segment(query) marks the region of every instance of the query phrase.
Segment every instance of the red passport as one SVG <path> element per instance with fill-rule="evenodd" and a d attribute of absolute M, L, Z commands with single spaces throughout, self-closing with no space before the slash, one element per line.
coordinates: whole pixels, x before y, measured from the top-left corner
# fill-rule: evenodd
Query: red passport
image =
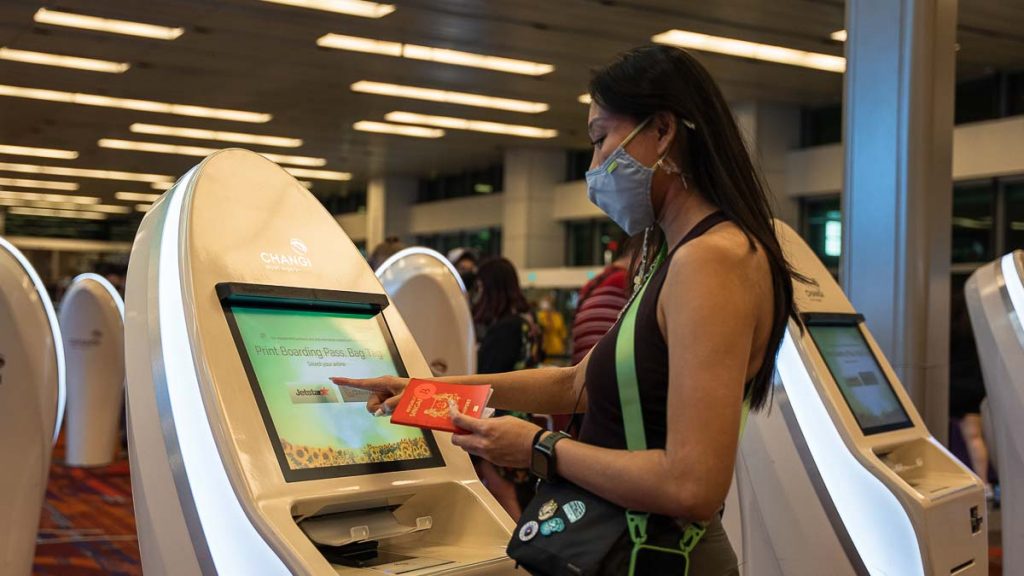
<path fill-rule="evenodd" d="M 448 432 L 459 434 L 467 432 L 455 426 L 450 416 L 449 403 L 453 401 L 460 413 L 477 418 L 481 417 L 491 393 L 491 385 L 463 385 L 424 380 L 411 379 L 391 417 L 391 423 Z"/>

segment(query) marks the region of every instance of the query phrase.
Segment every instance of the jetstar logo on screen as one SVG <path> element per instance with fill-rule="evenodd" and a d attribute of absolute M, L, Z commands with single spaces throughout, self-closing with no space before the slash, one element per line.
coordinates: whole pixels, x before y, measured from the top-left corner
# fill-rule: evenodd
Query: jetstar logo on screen
<path fill-rule="evenodd" d="M 259 256 L 265 267 L 271 270 L 294 271 L 312 267 L 312 263 L 308 256 L 308 247 L 303 241 L 297 238 L 292 238 L 289 243 L 292 253 L 265 251 L 260 252 Z"/>
<path fill-rule="evenodd" d="M 305 386 L 300 385 L 289 387 L 292 404 L 325 403 L 337 403 L 338 399 L 337 395 L 333 387 L 323 386 Z"/>

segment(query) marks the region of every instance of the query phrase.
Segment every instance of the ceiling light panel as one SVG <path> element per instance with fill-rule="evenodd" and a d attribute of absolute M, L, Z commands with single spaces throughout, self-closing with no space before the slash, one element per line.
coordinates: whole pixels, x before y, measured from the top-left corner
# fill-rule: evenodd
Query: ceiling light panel
<path fill-rule="evenodd" d="M 147 142 L 143 142 L 104 138 L 98 141 L 98 146 L 104 148 L 131 151 L 149 152 L 200 157 L 205 157 L 219 151 L 221 149 Z M 311 167 L 321 167 L 326 165 L 326 159 L 313 157 L 285 155 L 257 152 L 275 163 Z"/>
<path fill-rule="evenodd" d="M 9 178 L 0 177 L 0 185 L 5 186 L 10 186 L 24 188 L 31 188 L 57 190 L 74 191 L 79 189 L 79 184 L 71 182 L 65 182 L 41 180 Z"/>
<path fill-rule="evenodd" d="M 548 64 L 439 48 L 334 34 L 327 34 L 317 39 L 317 45 L 325 48 L 361 52 L 462 66 L 486 69 L 509 73 L 536 76 L 547 74 L 554 70 L 554 65 Z"/>
<path fill-rule="evenodd" d="M 108 218 L 107 214 L 92 212 L 40 208 L 18 207 L 13 207 L 8 210 L 8 214 L 20 215 L 52 217 L 98 220 L 104 220 Z"/>
<path fill-rule="evenodd" d="M 451 117 L 428 115 L 399 111 L 394 111 L 385 115 L 385 119 L 390 122 L 431 126 L 443 128 L 472 131 L 541 139 L 553 138 L 559 135 L 557 130 L 532 126 L 516 125 Z"/>
<path fill-rule="evenodd" d="M 835 41 L 842 42 L 846 42 L 848 34 L 846 29 L 842 29 L 831 33 L 830 38 Z"/>
<path fill-rule="evenodd" d="M 57 194 L 0 190 L 0 199 L 30 201 L 39 201 L 62 202 L 77 204 L 97 204 L 101 202 L 100 197 Z"/>
<path fill-rule="evenodd" d="M 380 18 L 395 11 L 395 5 L 385 4 L 363 0 L 262 0 L 265 2 L 297 7 L 368 18 Z"/>
<path fill-rule="evenodd" d="M 386 83 L 363 80 L 351 84 L 351 89 L 355 92 L 452 104 L 480 107 L 535 114 L 547 111 L 550 107 L 546 103 L 488 96 L 484 95 Z"/>
<path fill-rule="evenodd" d="M 440 138 L 445 135 L 445 131 L 438 128 L 431 128 L 419 126 L 412 126 L 371 121 L 360 121 L 353 124 L 353 128 L 360 131 L 423 138 Z"/>
<path fill-rule="evenodd" d="M 157 200 L 161 197 L 161 194 L 149 193 L 127 192 L 116 192 L 114 197 L 118 200 L 136 202 L 153 202 Z"/>
<path fill-rule="evenodd" d="M 676 29 L 653 36 L 652 41 L 662 44 L 738 57 L 840 73 L 845 71 L 845 58 L 826 54 L 810 52 L 771 45 L 680 30 Z"/>
<path fill-rule="evenodd" d="M 89 71 L 109 73 L 122 73 L 130 69 L 130 64 L 103 60 L 14 49 L 0 46 L 0 59 L 24 63 L 68 68 Z"/>
<path fill-rule="evenodd" d="M 171 188 L 175 184 L 171 180 L 166 182 L 155 182 L 151 183 L 151 188 L 155 190 L 165 191 Z"/>
<path fill-rule="evenodd" d="M 14 86 L 0 84 L 0 96 L 5 96 L 81 105 L 122 109 L 137 111 L 254 123 L 264 123 L 273 119 L 271 114 L 237 110 L 216 108 L 184 104 L 167 103 L 147 100 L 121 98 L 92 94 Z"/>
<path fill-rule="evenodd" d="M 578 96 L 577 101 L 582 104 L 588 105 L 592 103 L 592 98 L 589 93 L 585 93 Z"/>
<path fill-rule="evenodd" d="M 65 159 L 70 160 L 78 158 L 79 154 L 77 151 L 43 148 L 9 145 L 0 145 L 0 154 L 16 155 L 58 159 Z"/>
<path fill-rule="evenodd" d="M 173 177 L 164 175 L 107 170 L 88 169 L 68 167 L 48 166 L 0 162 L 0 171 L 73 177 L 81 177 L 99 179 L 147 182 L 173 182 Z"/>
<path fill-rule="evenodd" d="M 316 180 L 343 181 L 351 180 L 352 176 L 351 173 L 323 170 L 308 169 L 302 168 L 284 167 L 285 170 L 295 177 L 308 178 Z"/>
<path fill-rule="evenodd" d="M 0 206 L 25 206 L 37 208 L 52 208 L 66 210 L 83 211 L 110 214 L 124 214 L 131 213 L 132 209 L 129 207 L 101 204 L 83 204 L 52 200 L 32 200 L 0 198 Z"/>
<path fill-rule="evenodd" d="M 173 40 L 179 37 L 186 31 L 182 27 L 168 27 L 136 22 L 103 18 L 40 8 L 34 15 L 34 21 L 43 24 L 135 36 L 164 40 Z"/>
<path fill-rule="evenodd" d="M 152 204 L 141 203 L 135 205 L 135 209 L 137 212 L 146 213 L 152 208 Z"/>
<path fill-rule="evenodd" d="M 295 148 L 303 145 L 303 139 L 233 132 L 217 131 L 211 130 L 140 123 L 134 123 L 128 128 L 132 133 L 214 141 L 288 148 Z"/>

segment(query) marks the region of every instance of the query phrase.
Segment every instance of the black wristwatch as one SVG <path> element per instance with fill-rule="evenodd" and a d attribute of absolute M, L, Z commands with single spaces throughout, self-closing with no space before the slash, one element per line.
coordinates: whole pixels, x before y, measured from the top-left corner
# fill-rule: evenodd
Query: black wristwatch
<path fill-rule="evenodd" d="M 556 444 L 561 440 L 571 436 L 563 432 L 553 432 L 544 436 L 542 429 L 535 441 L 532 449 L 530 469 L 531 473 L 545 481 L 553 481 L 557 479 L 557 475 L 556 456 L 554 450 Z"/>

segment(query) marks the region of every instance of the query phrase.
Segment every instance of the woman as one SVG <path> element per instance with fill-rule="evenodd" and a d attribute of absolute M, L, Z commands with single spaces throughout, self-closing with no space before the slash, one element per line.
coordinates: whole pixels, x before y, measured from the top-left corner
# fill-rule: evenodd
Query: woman
<path fill-rule="evenodd" d="M 572 412 L 578 397 L 586 416 L 579 438 L 559 440 L 552 451 L 554 474 L 624 508 L 710 524 L 691 556 L 690 576 L 737 574 L 736 559 L 718 518 L 732 478 L 744 399 L 757 411 L 768 401 L 777 350 L 790 317 L 795 317 L 791 273 L 776 237 L 768 197 L 723 96 L 705 69 L 687 52 L 667 46 L 650 46 L 629 51 L 595 74 L 589 87 L 592 98 L 588 128 L 595 149 L 587 189 L 593 201 L 630 234 L 645 234 L 647 243 L 633 268 L 649 280 L 636 312 L 635 359 L 648 450 L 627 452 L 615 372 L 616 325 L 579 366 L 478 377 L 450 378 L 454 382 L 492 384 L 494 407 L 548 413 Z M 453 443 L 500 466 L 528 467 L 537 427 L 514 418 L 478 420 L 455 414 L 456 423 L 472 434 L 453 436 Z M 394 405 L 407 382 L 396 377 L 361 382 L 376 393 L 367 408 L 375 411 L 381 402 Z M 651 266 L 663 244 L 669 250 L 663 264 Z"/>
<path fill-rule="evenodd" d="M 529 305 L 521 289 L 516 269 L 508 259 L 492 258 L 481 263 L 476 272 L 475 302 L 472 309 L 479 346 L 477 353 L 477 374 L 495 374 L 536 367 L 537 326 L 530 315 Z M 513 518 L 518 519 L 522 508 L 533 496 L 532 484 L 527 468 L 497 466 L 483 459 L 474 459 L 478 473 L 491 492 Z M 513 415 L 529 420 L 528 414 L 520 412 Z M 500 415 L 510 414 L 505 410 Z"/>

